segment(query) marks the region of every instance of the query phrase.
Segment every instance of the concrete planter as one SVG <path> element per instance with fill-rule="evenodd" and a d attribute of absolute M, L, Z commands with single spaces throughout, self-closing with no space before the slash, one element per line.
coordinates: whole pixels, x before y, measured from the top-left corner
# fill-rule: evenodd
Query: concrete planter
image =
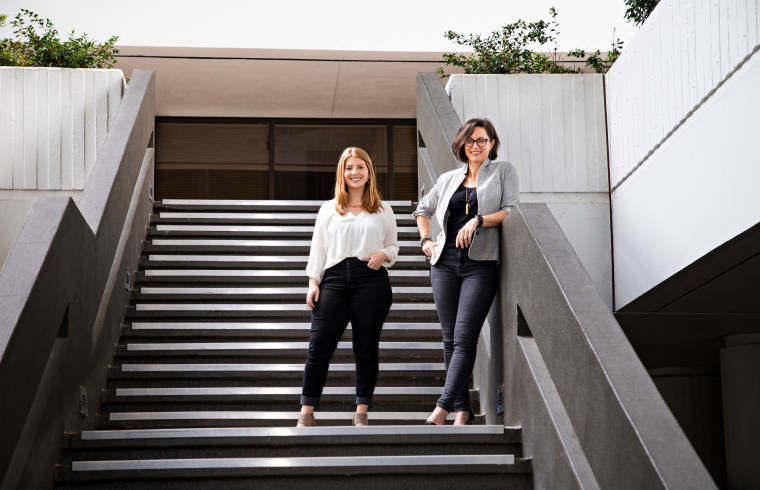
<path fill-rule="evenodd" d="M 124 76 L 120 69 L 77 69 L 0 67 L 0 189 L 55 190 L 79 190 L 83 189 L 108 132 L 124 91 Z"/>

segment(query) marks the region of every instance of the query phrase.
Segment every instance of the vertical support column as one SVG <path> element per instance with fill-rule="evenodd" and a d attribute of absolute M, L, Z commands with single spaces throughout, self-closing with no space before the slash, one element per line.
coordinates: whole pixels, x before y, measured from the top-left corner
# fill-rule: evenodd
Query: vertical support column
<path fill-rule="evenodd" d="M 275 131 L 273 121 L 268 121 L 268 139 L 267 143 L 268 151 L 268 174 L 269 190 L 268 199 L 272 200 L 276 199 L 275 186 Z"/>
<path fill-rule="evenodd" d="M 720 351 L 726 455 L 727 487 L 733 490 L 756 488 L 760 478 L 760 467 L 757 460 L 760 448 L 760 334 L 731 335 L 724 339 L 724 348 Z"/>

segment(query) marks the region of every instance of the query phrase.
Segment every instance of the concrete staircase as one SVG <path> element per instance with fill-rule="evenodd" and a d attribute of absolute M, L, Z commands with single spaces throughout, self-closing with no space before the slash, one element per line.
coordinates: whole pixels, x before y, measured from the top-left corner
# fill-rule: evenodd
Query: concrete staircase
<path fill-rule="evenodd" d="M 132 304 L 128 307 L 119 346 L 103 393 L 96 430 L 66 435 L 63 458 L 56 470 L 57 487 L 122 488 L 443 488 L 467 485 L 473 488 L 532 488 L 531 462 L 521 458 L 520 428 L 484 425 L 480 414 L 475 426 L 422 426 L 440 393 L 444 377 L 440 332 L 430 287 L 428 267 L 419 249 L 411 202 L 392 202 L 398 220 L 401 254 L 390 274 L 395 300 L 383 330 L 380 348 L 380 376 L 368 427 L 350 427 L 354 394 L 354 373 L 350 325 L 332 361 L 315 428 L 294 428 L 309 333 L 309 312 L 304 303 L 306 280 L 304 273 L 318 201 L 197 201 L 165 200 L 155 206 L 139 269 L 132 279 Z"/>

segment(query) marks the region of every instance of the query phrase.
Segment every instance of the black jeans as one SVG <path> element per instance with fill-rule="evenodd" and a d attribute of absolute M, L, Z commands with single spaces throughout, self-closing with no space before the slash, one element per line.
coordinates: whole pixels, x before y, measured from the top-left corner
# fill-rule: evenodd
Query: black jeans
<path fill-rule="evenodd" d="M 435 302 L 442 330 L 444 349 L 444 361 L 446 369 L 446 381 L 442 394 L 436 404 L 448 412 L 470 409 L 469 382 L 475 359 L 479 335 L 495 295 L 498 284 L 498 265 L 496 261 L 476 261 L 468 258 L 468 249 L 445 248 L 437 263 L 431 267 L 431 280 Z"/>
<path fill-rule="evenodd" d="M 350 320 L 352 325 L 353 348 L 356 365 L 356 404 L 370 404 L 377 381 L 379 362 L 378 353 L 381 330 L 392 302 L 392 292 L 387 270 L 383 267 L 376 271 L 368 267 L 366 262 L 355 258 L 348 258 L 326 270 L 321 283 L 319 300 L 312 311 L 310 338 L 300 404 L 318 406 L 328 372 L 329 364 L 337 345 Z"/>

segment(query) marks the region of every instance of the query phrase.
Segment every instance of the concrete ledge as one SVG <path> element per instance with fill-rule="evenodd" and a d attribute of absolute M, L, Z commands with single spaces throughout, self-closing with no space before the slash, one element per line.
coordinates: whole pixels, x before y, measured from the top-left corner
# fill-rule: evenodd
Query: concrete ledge
<path fill-rule="evenodd" d="M 619 325 L 597 294 L 592 282 L 546 205 L 524 204 L 504 223 L 502 261 L 508 267 L 502 271 L 503 317 L 508 323 L 507 329 L 533 338 L 570 421 L 597 480 L 602 488 L 715 488 L 713 481 L 664 402 Z M 515 414 L 510 423 L 519 423 L 531 414 Z M 517 316 L 517 306 L 525 319 L 520 326 Z M 516 339 L 510 335 L 505 341 L 508 345 Z M 543 462 L 534 461 L 538 473 Z M 526 441 L 533 436 L 525 431 Z"/>

